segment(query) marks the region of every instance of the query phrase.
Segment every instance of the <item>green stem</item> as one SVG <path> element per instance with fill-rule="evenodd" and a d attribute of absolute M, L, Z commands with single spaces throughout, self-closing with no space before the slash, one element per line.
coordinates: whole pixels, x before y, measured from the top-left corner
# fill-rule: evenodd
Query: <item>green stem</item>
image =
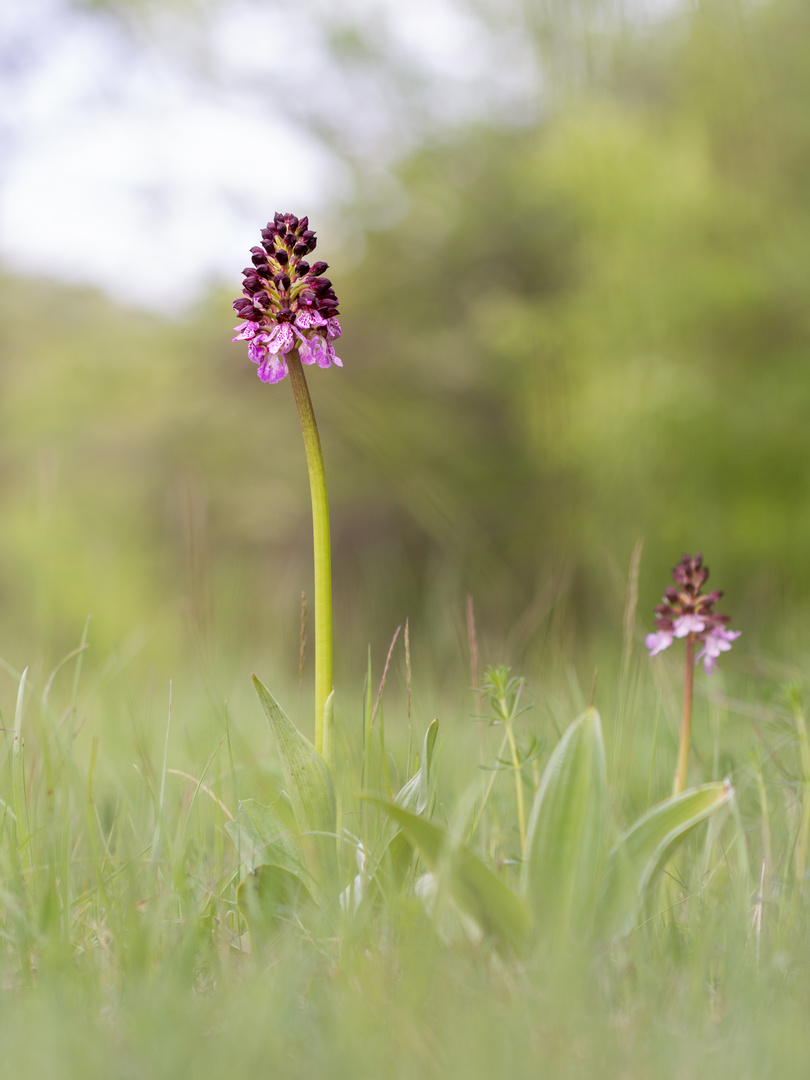
<path fill-rule="evenodd" d="M 673 795 L 677 795 L 685 790 L 690 747 L 693 692 L 694 657 L 694 646 L 695 638 L 693 633 L 689 633 L 686 638 L 683 712 L 678 761 L 674 780 Z"/>
<path fill-rule="evenodd" d="M 521 854 L 521 858 L 525 860 L 526 854 L 526 825 L 522 773 L 515 739 L 510 721 L 506 726 L 506 731 L 509 743 L 516 788 L 516 796 Z"/>
<path fill-rule="evenodd" d="M 304 439 L 310 484 L 312 509 L 314 554 L 315 686 L 315 747 L 322 754 L 325 743 L 332 746 L 332 731 L 324 733 L 324 719 L 326 702 L 332 690 L 332 617 L 330 529 L 327 493 L 322 450 L 316 422 L 304 371 L 298 353 L 294 351 L 287 354 L 288 367 Z"/>

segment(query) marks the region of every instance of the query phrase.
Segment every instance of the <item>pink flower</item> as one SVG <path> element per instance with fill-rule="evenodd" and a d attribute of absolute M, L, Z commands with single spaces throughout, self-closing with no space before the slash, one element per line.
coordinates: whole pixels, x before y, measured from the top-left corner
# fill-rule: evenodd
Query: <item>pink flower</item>
<path fill-rule="evenodd" d="M 696 658 L 696 662 L 703 659 L 704 668 L 707 674 L 713 674 L 717 667 L 716 661 L 720 654 L 731 649 L 731 643 L 740 636 L 741 631 L 730 631 L 721 626 L 716 626 L 704 638 L 704 647 Z"/>
<path fill-rule="evenodd" d="M 705 629 L 705 621 L 702 617 L 691 614 L 686 614 L 675 619 L 673 633 L 675 637 L 680 638 L 686 637 L 690 633 L 702 633 Z"/>
<path fill-rule="evenodd" d="M 647 635 L 645 640 L 646 646 L 650 651 L 650 657 L 654 656 L 666 649 L 673 643 L 673 634 L 666 631 L 659 631 Z"/>

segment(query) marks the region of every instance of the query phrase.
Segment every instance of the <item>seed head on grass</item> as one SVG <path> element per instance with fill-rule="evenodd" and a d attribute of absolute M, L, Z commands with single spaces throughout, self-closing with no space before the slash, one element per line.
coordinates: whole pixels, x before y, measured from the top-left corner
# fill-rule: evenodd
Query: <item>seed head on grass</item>
<path fill-rule="evenodd" d="M 342 367 L 342 361 L 336 356 L 333 341 L 342 334 L 338 318 L 338 300 L 329 278 L 323 276 L 329 264 L 321 261 L 310 264 L 307 258 L 316 246 L 316 235 L 308 226 L 308 217 L 277 213 L 262 231 L 262 244 L 251 249 L 252 265 L 243 271 L 243 296 L 232 303 L 237 315 L 246 322 L 235 327 L 238 332 L 233 341 L 247 340 L 249 357 L 257 366 L 261 381 L 273 383 L 281 381 L 288 374 L 287 355 L 296 348 L 302 363 L 327 368 L 332 364 Z"/>
<path fill-rule="evenodd" d="M 717 668 L 717 659 L 721 653 L 731 650 L 732 643 L 740 636 L 740 632 L 727 629 L 730 616 L 714 612 L 713 607 L 723 594 L 718 589 L 704 594 L 702 590 L 709 576 L 708 568 L 703 565 L 702 554 L 685 555 L 673 571 L 674 585 L 665 590 L 662 603 L 656 607 L 656 632 L 647 635 L 646 644 L 653 657 L 670 646 L 676 638 L 684 638 L 694 634 L 693 641 L 702 643 L 703 647 L 696 657 L 695 662 L 702 659 L 706 672 L 711 675 Z"/>

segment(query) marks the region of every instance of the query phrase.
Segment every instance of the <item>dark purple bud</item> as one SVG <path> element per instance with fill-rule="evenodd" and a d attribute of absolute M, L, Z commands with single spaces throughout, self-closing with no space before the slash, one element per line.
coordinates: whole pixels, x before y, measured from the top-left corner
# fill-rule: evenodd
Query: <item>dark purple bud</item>
<path fill-rule="evenodd" d="M 300 219 L 299 224 L 299 230 L 308 230 L 308 216 L 305 216 Z"/>
<path fill-rule="evenodd" d="M 260 254 L 256 254 L 252 255 L 252 260 L 257 269 L 257 272 L 259 272 L 261 268 L 267 266 L 267 255 L 263 252 Z"/>
<path fill-rule="evenodd" d="M 282 220 L 278 225 L 277 229 L 277 233 L 279 237 L 285 237 L 287 230 L 286 224 Z"/>
<path fill-rule="evenodd" d="M 314 276 L 318 276 L 324 273 L 328 267 L 328 263 L 322 261 L 318 261 L 312 265 L 310 273 Z"/>
<path fill-rule="evenodd" d="M 257 272 L 260 277 L 267 279 L 269 279 L 271 275 L 271 271 L 268 265 L 264 263 L 264 265 L 258 267 Z"/>
<path fill-rule="evenodd" d="M 301 260 L 297 265 L 297 271 L 298 275 L 302 277 L 307 275 L 310 271 L 310 267 L 308 262 Z"/>
<path fill-rule="evenodd" d="M 289 256 L 287 252 L 283 250 L 279 250 L 275 253 L 275 257 L 278 263 L 282 266 L 286 266 L 289 260 Z"/>
<path fill-rule="evenodd" d="M 293 230 L 298 229 L 299 223 L 299 219 L 294 215 L 288 215 L 288 221 L 289 227 Z"/>
<path fill-rule="evenodd" d="M 277 233 L 276 227 L 269 223 L 267 227 L 261 230 L 261 234 L 264 241 L 271 242 L 275 237 Z"/>
<path fill-rule="evenodd" d="M 291 285 L 291 280 L 287 273 L 280 275 L 281 281 L 281 286 L 285 291 L 290 289 Z"/>
<path fill-rule="evenodd" d="M 295 256 L 300 258 L 308 253 L 308 248 L 307 244 L 303 242 L 298 242 L 293 249 L 293 253 Z"/>

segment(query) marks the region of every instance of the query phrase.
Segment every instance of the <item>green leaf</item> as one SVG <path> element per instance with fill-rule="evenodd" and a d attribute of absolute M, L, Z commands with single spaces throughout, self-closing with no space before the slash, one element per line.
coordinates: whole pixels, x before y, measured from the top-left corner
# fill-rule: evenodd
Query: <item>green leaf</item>
<path fill-rule="evenodd" d="M 276 929 L 285 918 L 295 916 L 302 905 L 310 904 L 313 899 L 300 877 L 281 866 L 270 864 L 260 866 L 238 887 L 237 898 L 239 908 L 253 931 L 258 926 L 265 930 Z"/>
<path fill-rule="evenodd" d="M 653 877 L 678 844 L 700 823 L 729 803 L 733 797 L 733 788 L 729 782 L 715 782 L 688 790 L 657 805 L 646 813 L 621 837 L 608 854 L 600 906 L 600 922 L 605 933 L 610 936 L 628 933 L 633 927 L 636 917 Z"/>
<path fill-rule="evenodd" d="M 310 870 L 327 892 L 333 891 L 337 882 L 336 821 L 336 800 L 333 782 L 325 762 L 314 746 L 300 733 L 259 679 L 254 674 L 253 682 L 277 742 L 287 792 L 299 830 Z"/>
<path fill-rule="evenodd" d="M 539 927 L 555 931 L 570 930 L 579 935 L 587 931 L 593 920 L 599 881 L 605 813 L 606 767 L 600 717 L 595 708 L 589 708 L 569 726 L 547 763 L 532 807 L 527 832 L 527 853 L 522 876 L 522 886 Z"/>
<path fill-rule="evenodd" d="M 424 814 L 427 809 L 430 796 L 431 764 L 439 725 L 438 719 L 434 719 L 429 726 L 424 737 L 419 769 L 401 789 L 393 800 L 394 805 L 419 815 Z M 410 844 L 402 837 L 400 824 L 389 817 L 383 839 L 383 857 L 379 863 L 389 863 L 396 883 L 401 883 L 411 857 Z"/>
<path fill-rule="evenodd" d="M 16 704 L 12 743 L 12 794 L 17 834 L 17 844 L 21 854 L 24 868 L 31 871 L 33 863 L 31 849 L 31 834 L 25 785 L 24 752 L 24 741 L 22 735 L 22 718 L 24 697 L 28 667 L 21 676 Z"/>
<path fill-rule="evenodd" d="M 394 805 L 417 814 L 423 814 L 427 808 L 430 795 L 430 772 L 433 753 L 439 725 L 438 719 L 434 719 L 429 726 L 424 737 L 423 746 L 419 769 L 399 791 L 393 801 Z M 399 825 L 392 823 L 398 832 Z"/>
<path fill-rule="evenodd" d="M 334 712 L 334 689 L 326 699 L 324 710 L 323 726 L 324 738 L 323 757 L 330 772 L 334 772 L 335 766 Z"/>
<path fill-rule="evenodd" d="M 238 849 L 242 860 L 250 872 L 256 871 L 261 865 L 272 864 L 283 867 L 305 881 L 310 877 L 304 858 L 303 851 L 290 821 L 284 821 L 282 808 L 274 804 L 268 807 L 254 800 L 240 800 L 235 821 L 225 822 L 225 828 Z"/>
<path fill-rule="evenodd" d="M 456 843 L 445 831 L 406 809 L 380 799 L 367 797 L 369 801 L 378 806 L 396 822 L 431 870 L 436 872 L 461 910 L 472 917 L 486 933 L 517 950 L 521 949 L 527 936 L 530 921 L 528 911 L 522 899 L 507 886 L 494 872 L 466 847 Z"/>

